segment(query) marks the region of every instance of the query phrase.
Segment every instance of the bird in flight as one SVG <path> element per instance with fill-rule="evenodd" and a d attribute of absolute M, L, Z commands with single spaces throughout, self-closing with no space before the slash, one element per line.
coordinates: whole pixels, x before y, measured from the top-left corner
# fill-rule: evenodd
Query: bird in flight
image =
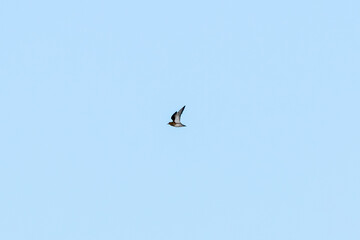
<path fill-rule="evenodd" d="M 171 116 L 172 122 L 169 122 L 168 124 L 174 127 L 186 127 L 186 125 L 183 125 L 180 121 L 181 116 L 185 108 L 185 106 L 184 106 L 177 112 L 176 112 Z"/>

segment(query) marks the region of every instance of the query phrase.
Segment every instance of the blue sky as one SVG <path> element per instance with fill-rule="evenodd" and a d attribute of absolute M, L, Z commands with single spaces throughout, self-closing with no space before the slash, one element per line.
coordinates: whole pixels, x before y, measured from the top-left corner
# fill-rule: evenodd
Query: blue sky
<path fill-rule="evenodd" d="M 285 240 L 360 239 L 360 149 L 360 106 L 360 21 L 358 1 L 259 1 L 3 1 L 0 5 L 1 36 L 0 41 L 0 163 L 0 239 L 54 240 L 103 239 L 155 240 L 212 239 Z M 187 106 L 181 119 L 187 128 L 173 128 L 167 125 L 171 115 L 183 106 Z"/>

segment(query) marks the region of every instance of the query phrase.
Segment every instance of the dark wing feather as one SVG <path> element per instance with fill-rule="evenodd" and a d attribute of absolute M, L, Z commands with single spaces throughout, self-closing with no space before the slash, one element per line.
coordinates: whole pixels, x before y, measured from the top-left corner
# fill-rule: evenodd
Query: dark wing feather
<path fill-rule="evenodd" d="M 176 111 L 171 117 L 172 121 L 174 122 L 175 121 L 175 117 L 177 113 Z"/>

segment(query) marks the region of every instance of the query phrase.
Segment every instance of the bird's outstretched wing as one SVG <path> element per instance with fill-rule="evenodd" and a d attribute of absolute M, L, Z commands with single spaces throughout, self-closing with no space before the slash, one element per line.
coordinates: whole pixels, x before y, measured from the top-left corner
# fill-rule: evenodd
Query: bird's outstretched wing
<path fill-rule="evenodd" d="M 179 111 L 174 113 L 172 117 L 173 121 L 176 123 L 180 123 L 180 119 L 183 112 L 185 108 L 185 107 L 186 106 L 182 107 Z"/>
<path fill-rule="evenodd" d="M 177 113 L 176 111 L 171 117 L 172 121 L 175 122 L 175 118 Z"/>

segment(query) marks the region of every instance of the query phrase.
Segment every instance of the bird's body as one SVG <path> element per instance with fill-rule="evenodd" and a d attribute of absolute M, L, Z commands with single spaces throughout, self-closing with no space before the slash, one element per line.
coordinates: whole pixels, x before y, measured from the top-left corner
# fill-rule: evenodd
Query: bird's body
<path fill-rule="evenodd" d="M 169 122 L 168 124 L 174 127 L 184 127 L 187 126 L 180 123 Z"/>
<path fill-rule="evenodd" d="M 186 125 L 183 125 L 180 121 L 181 115 L 185 108 L 185 106 L 183 107 L 177 112 L 176 112 L 171 116 L 172 122 L 169 122 L 168 124 L 174 127 L 186 127 Z"/>

